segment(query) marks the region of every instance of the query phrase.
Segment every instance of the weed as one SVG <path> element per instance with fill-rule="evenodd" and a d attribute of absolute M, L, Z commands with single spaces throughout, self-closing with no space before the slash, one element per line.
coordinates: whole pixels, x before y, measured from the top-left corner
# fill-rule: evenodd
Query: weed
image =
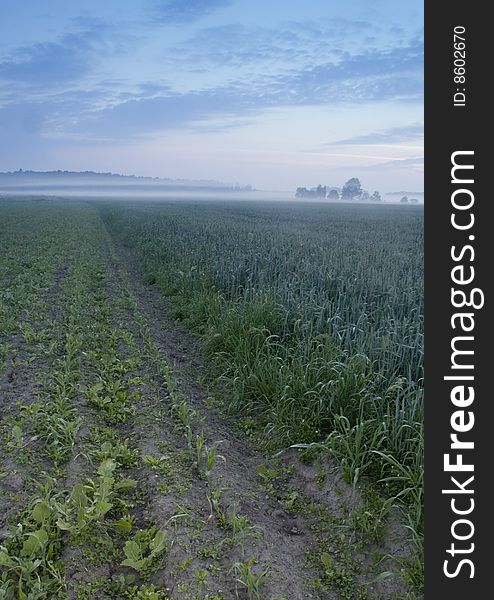
<path fill-rule="evenodd" d="M 195 464 L 199 473 L 209 480 L 214 466 L 217 460 L 220 459 L 224 461 L 226 460 L 224 456 L 218 454 L 217 449 L 220 442 L 216 442 L 209 446 L 205 444 L 203 429 L 196 436 L 195 447 Z"/>
<path fill-rule="evenodd" d="M 229 527 L 228 521 L 228 517 L 222 503 L 222 491 L 218 489 L 213 489 L 208 495 L 208 500 L 210 507 L 211 512 L 210 517 L 215 515 L 221 528 L 226 529 Z"/>
<path fill-rule="evenodd" d="M 107 441 L 102 444 L 100 449 L 96 453 L 97 458 L 100 460 L 107 458 L 113 458 L 119 467 L 130 468 L 137 466 L 139 457 L 139 450 L 136 448 L 133 449 L 128 446 L 128 440 L 120 440 L 117 438 L 111 441 Z"/>
<path fill-rule="evenodd" d="M 143 576 L 147 577 L 154 570 L 160 567 L 166 556 L 168 549 L 168 540 L 165 530 L 157 530 L 154 526 L 146 530 L 139 530 L 132 539 L 126 542 L 124 548 L 124 553 L 126 557 L 120 565 L 127 566 L 137 571 Z"/>
<path fill-rule="evenodd" d="M 133 587 L 126 592 L 126 597 L 130 600 L 167 600 L 168 596 L 164 590 L 160 590 L 153 585 L 148 586 L 144 585 L 139 587 Z"/>
<path fill-rule="evenodd" d="M 68 531 L 74 535 L 80 536 L 96 523 L 100 522 L 113 506 L 113 500 L 115 479 L 113 475 L 117 464 L 111 459 L 106 459 L 99 466 L 96 479 L 87 479 L 86 484 L 76 484 L 73 488 L 66 506 L 63 510 L 63 516 L 57 520 L 58 527 L 64 531 Z"/>
<path fill-rule="evenodd" d="M 259 600 L 261 597 L 261 590 L 268 572 L 267 569 L 257 574 L 254 571 L 253 567 L 255 563 L 254 559 L 250 559 L 245 563 L 237 562 L 232 565 L 232 569 L 236 576 L 236 581 L 245 587 L 248 594 L 249 600 Z"/>

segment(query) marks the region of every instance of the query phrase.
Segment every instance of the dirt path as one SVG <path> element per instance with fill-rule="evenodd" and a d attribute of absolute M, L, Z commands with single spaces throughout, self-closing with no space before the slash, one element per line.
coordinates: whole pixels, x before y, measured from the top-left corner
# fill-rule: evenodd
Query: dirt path
<path fill-rule="evenodd" d="M 151 325 L 150 332 L 154 343 L 165 355 L 181 393 L 196 414 L 195 419 L 204 435 L 206 445 L 210 447 L 217 442 L 219 452 L 223 458 L 216 461 L 210 489 L 220 490 L 225 512 L 232 506 L 240 516 L 248 519 L 248 534 L 235 545 L 228 540 L 229 547 L 223 562 L 227 573 L 235 562 L 254 560 L 258 565 L 258 571 L 267 571 L 264 581 L 262 597 L 300 600 L 314 596 L 309 590 L 310 579 L 316 575 L 307 568 L 305 553 L 316 539 L 302 518 L 289 513 L 277 500 L 264 489 L 259 473 L 264 469 L 273 472 L 280 469 L 280 464 L 256 452 L 230 428 L 224 419 L 219 418 L 208 404 L 208 391 L 197 382 L 204 367 L 200 355 L 199 343 L 181 326 L 168 317 L 165 306 L 157 291 L 139 282 L 138 268 L 131 258 L 120 253 L 121 268 L 140 307 Z M 208 520 L 205 539 L 216 540 L 216 546 L 224 544 L 226 534 L 211 527 L 211 509 L 207 501 L 208 485 L 196 477 L 190 481 L 190 487 L 184 499 Z M 174 498 L 160 496 L 153 508 L 162 519 L 167 506 L 174 502 Z M 147 446 L 146 451 L 152 453 L 157 441 L 147 438 L 146 442 L 141 437 L 141 446 Z M 235 597 L 235 588 L 230 584 L 225 597 Z M 181 560 L 181 553 L 177 552 L 171 563 Z M 186 445 L 182 442 L 176 449 L 184 451 Z M 170 563 L 169 574 L 175 571 Z"/>
<path fill-rule="evenodd" d="M 198 342 L 181 326 L 168 317 L 165 305 L 156 290 L 144 285 L 136 275 L 137 265 L 122 252 L 110 259 L 113 275 L 135 300 L 134 310 L 149 329 L 150 340 L 157 354 L 157 360 L 169 365 L 178 402 L 186 402 L 192 415 L 193 438 L 204 435 L 204 447 L 216 448 L 219 455 L 209 476 L 199 473 L 197 462 L 191 459 L 186 437 L 177 423 L 177 398 L 171 398 L 168 390 L 161 397 L 161 405 L 142 407 L 139 421 L 134 426 L 140 454 L 159 458 L 164 463 L 155 466 L 155 476 L 148 481 L 149 493 L 147 510 L 153 521 L 162 524 L 170 521 L 180 506 L 188 516 L 177 519 L 173 526 L 174 543 L 168 559 L 164 575 L 168 587 L 175 598 L 202 597 L 198 577 L 200 571 L 208 572 L 206 587 L 225 598 L 248 597 L 242 585 L 234 580 L 243 578 L 238 564 L 251 565 L 252 573 L 258 577 L 262 574 L 262 597 L 299 600 L 314 597 L 310 590 L 311 579 L 317 576 L 307 566 L 304 553 L 315 544 L 315 537 L 301 517 L 289 513 L 273 494 L 268 493 L 260 476 L 263 470 L 272 474 L 273 482 L 283 469 L 279 460 L 274 461 L 257 452 L 208 407 L 207 391 L 198 383 L 203 367 Z"/>

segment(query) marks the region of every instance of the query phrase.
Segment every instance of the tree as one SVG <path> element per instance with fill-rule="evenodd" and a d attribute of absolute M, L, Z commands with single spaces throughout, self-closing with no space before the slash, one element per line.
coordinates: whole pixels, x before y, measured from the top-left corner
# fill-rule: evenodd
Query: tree
<path fill-rule="evenodd" d="M 362 193 L 362 189 L 361 184 L 358 178 L 350 178 L 343 186 L 341 196 L 345 200 L 351 200 L 359 197 Z"/>
<path fill-rule="evenodd" d="M 370 198 L 371 201 L 374 202 L 381 202 L 382 200 L 381 196 L 379 192 L 380 191 L 374 191 Z"/>
<path fill-rule="evenodd" d="M 338 190 L 334 189 L 331 189 L 327 195 L 327 198 L 332 201 L 339 200 L 340 197 L 339 194 Z"/>
<path fill-rule="evenodd" d="M 316 196 L 321 198 L 325 198 L 326 196 L 326 186 L 323 186 L 319 184 L 316 189 Z"/>
<path fill-rule="evenodd" d="M 400 203 L 408 203 L 409 201 L 407 196 L 406 195 L 404 196 L 400 199 Z"/>
<path fill-rule="evenodd" d="M 315 188 L 308 189 L 305 187 L 297 187 L 295 196 L 299 198 L 325 198 L 327 189 L 326 186 L 319 185 Z"/>

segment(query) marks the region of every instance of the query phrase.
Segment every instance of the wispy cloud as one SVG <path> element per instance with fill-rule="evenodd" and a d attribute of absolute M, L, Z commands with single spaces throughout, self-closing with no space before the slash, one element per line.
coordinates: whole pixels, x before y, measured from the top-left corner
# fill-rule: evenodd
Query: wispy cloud
<path fill-rule="evenodd" d="M 414 124 L 405 126 L 391 128 L 385 130 L 375 131 L 367 134 L 359 135 L 344 139 L 328 143 L 327 146 L 340 145 L 372 145 L 389 144 L 402 143 L 419 140 L 423 139 L 424 129 L 423 124 Z"/>
<path fill-rule="evenodd" d="M 337 19 L 320 24 L 310 22 L 294 23 L 287 23 L 281 28 L 272 28 L 232 23 L 198 30 L 194 35 L 171 49 L 164 59 L 184 65 L 220 66 L 245 67 L 262 63 L 269 63 L 271 68 L 279 69 L 288 66 L 318 64 L 341 55 L 346 51 L 360 49 L 364 46 L 373 47 L 379 45 L 376 36 L 380 30 L 378 26 L 365 22 L 353 22 Z"/>
<path fill-rule="evenodd" d="M 104 23 L 96 19 L 84 20 L 80 19 L 75 25 L 84 24 L 84 29 L 67 33 L 56 41 L 42 42 L 14 49 L 9 54 L 0 59 L 0 80 L 33 87 L 45 86 L 51 92 L 60 86 L 77 80 L 92 71 L 98 58 L 102 56 L 104 49 L 108 52 L 110 44 L 109 39 L 109 27 Z"/>
<path fill-rule="evenodd" d="M 205 92 L 196 92 L 183 94 L 173 93 L 145 98 L 137 97 L 100 110 L 87 111 L 70 130 L 80 133 L 86 132 L 90 137 L 104 141 L 131 139 L 149 135 L 154 136 L 167 130 L 174 130 L 189 126 L 197 122 L 199 131 L 208 119 L 220 116 L 226 118 L 244 116 L 256 108 L 252 98 L 240 96 L 223 89 L 218 89 Z"/>
<path fill-rule="evenodd" d="M 173 24 L 190 22 L 206 16 L 214 12 L 218 9 L 226 6 L 230 4 L 230 0 L 153 0 L 152 5 L 152 9 L 153 17 L 163 22 Z"/>
<path fill-rule="evenodd" d="M 412 170 L 418 172 L 423 172 L 424 168 L 424 156 L 417 156 L 415 157 L 403 158 L 397 157 L 380 164 L 379 168 L 384 172 L 386 171 L 391 173 L 403 170 L 408 171 Z M 369 171 L 374 169 L 374 167 L 369 165 L 367 166 L 360 167 L 360 170 L 365 171 Z"/>
<path fill-rule="evenodd" d="M 281 94 L 286 90 L 290 97 L 295 97 L 297 102 L 308 104 L 312 102 L 354 102 L 406 98 L 421 98 L 423 91 L 423 77 L 422 73 L 423 57 L 422 43 L 414 42 L 409 45 L 388 50 L 372 50 L 355 55 L 347 54 L 337 61 L 324 64 L 302 71 L 294 71 L 277 79 Z"/>
<path fill-rule="evenodd" d="M 79 96 L 76 92 L 60 94 L 43 103 L 48 118 L 56 118 L 63 130 L 64 102 L 66 119 L 65 128 L 67 134 L 86 134 L 88 138 L 114 140 L 131 139 L 182 127 L 197 127 L 197 131 L 207 131 L 207 120 L 218 117 L 230 119 L 229 127 L 242 126 L 246 119 L 266 109 L 282 106 L 306 106 L 377 101 L 398 99 L 408 96 L 419 97 L 423 88 L 415 48 L 405 48 L 398 51 L 379 53 L 375 51 L 356 57 L 344 57 L 337 63 L 322 65 L 311 70 L 293 70 L 287 74 L 274 77 L 253 78 L 249 81 L 235 80 L 224 86 L 184 93 L 175 92 L 168 86 L 144 82 L 136 91 L 120 90 L 114 82 L 103 83 Z M 415 127 L 390 130 L 337 143 L 361 143 L 403 139 L 405 135 L 419 134 L 419 129 Z"/>
<path fill-rule="evenodd" d="M 374 52 L 358 57 L 346 57 L 337 64 L 322 65 L 310 71 L 293 71 L 288 74 L 272 78 L 264 77 L 258 80 L 242 81 L 233 81 L 227 86 L 219 86 L 213 89 L 180 93 L 173 92 L 148 98 L 138 97 L 92 113 L 86 125 L 96 133 L 112 137 L 133 136 L 186 126 L 220 116 L 224 118 L 251 116 L 257 112 L 278 106 L 302 106 L 394 100 L 409 97 L 420 98 L 422 91 L 422 83 L 419 65 L 420 58 L 416 56 L 415 48 L 406 48 L 399 51 L 380 53 Z M 387 132 L 389 138 L 393 136 L 393 132 Z M 394 137 L 399 135 L 396 130 Z M 386 136 L 382 133 L 381 140 Z"/>
<path fill-rule="evenodd" d="M 424 157 L 412 157 L 410 158 L 401 159 L 397 158 L 381 166 L 415 167 L 423 167 L 424 163 Z"/>
<path fill-rule="evenodd" d="M 386 52 L 393 53 L 404 52 L 403 56 L 410 56 L 413 48 L 418 50 L 420 60 L 423 43 L 421 31 L 416 31 L 414 37 L 398 35 L 389 27 L 365 21 L 353 21 L 342 19 L 329 19 L 319 23 L 309 21 L 285 23 L 283 27 L 273 28 L 231 23 L 197 30 L 192 36 L 166 50 L 163 54 L 163 60 L 172 66 L 176 65 L 190 72 L 218 67 L 223 70 L 236 69 L 247 75 L 254 70 L 259 74 L 260 68 L 274 76 L 284 74 L 292 69 L 313 72 L 317 78 L 318 73 L 315 69 L 320 68 L 324 76 L 324 65 L 335 65 L 341 60 L 344 68 L 352 57 L 356 63 L 363 56 L 369 59 L 374 51 L 378 57 Z M 395 65 L 401 72 L 406 65 Z"/>
<path fill-rule="evenodd" d="M 0 79 L 31 84 L 52 84 L 75 80 L 90 69 L 91 65 L 87 51 L 91 44 L 86 40 L 75 39 L 76 36 L 68 35 L 60 43 L 42 43 L 19 49 L 14 57 L 8 58 L 0 62 Z M 82 40 L 82 49 L 79 44 Z"/>
<path fill-rule="evenodd" d="M 54 41 L 18 48 L 0 62 L 0 78 L 26 92 L 14 99 L 21 113 L 25 105 L 30 115 L 37 105 L 43 122 L 49 123 L 57 134 L 98 139 L 130 139 L 180 127 L 191 127 L 204 133 L 224 128 L 216 123 L 209 127 L 208 120 L 222 118 L 228 119 L 228 128 L 241 127 L 257 113 L 276 107 L 355 104 L 366 102 L 416 100 L 422 97 L 423 48 L 419 34 L 409 42 L 394 39 L 388 27 L 360 20 L 332 19 L 320 23 L 308 21 L 286 23 L 281 29 L 229 24 L 199 30 L 182 44 L 169 47 L 166 51 L 169 65 L 176 63 L 175 68 L 170 67 L 170 82 L 164 83 L 160 77 L 151 82 L 136 72 L 130 81 L 97 79 L 97 65 L 118 48 L 124 54 L 125 45 L 111 26 L 98 19 L 83 17 L 71 20 L 75 30 Z M 171 0 L 153 2 L 154 9 L 171 22 L 199 17 L 228 4 L 227 0 Z M 396 140 L 406 132 L 387 130 L 336 143 L 363 143 L 367 140 Z M 202 73 L 197 80 L 190 76 L 189 91 L 179 90 L 173 85 L 173 74 L 178 71 Z M 375 38 L 383 35 L 387 38 L 384 44 Z M 11 99 L 4 94 L 3 101 L 8 105 Z M 217 66 L 221 66 L 221 74 L 216 76 Z M 27 90 L 31 88 L 35 94 L 31 98 Z M 207 83 L 211 73 L 215 82 Z"/>

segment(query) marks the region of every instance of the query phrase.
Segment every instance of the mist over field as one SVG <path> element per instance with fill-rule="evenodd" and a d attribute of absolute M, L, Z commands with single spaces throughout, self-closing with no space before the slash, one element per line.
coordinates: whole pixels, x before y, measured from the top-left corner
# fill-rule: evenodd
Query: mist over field
<path fill-rule="evenodd" d="M 222 199 L 228 201 L 240 200 L 322 202 L 335 201 L 325 197 L 297 198 L 292 190 L 255 190 L 250 184 L 226 183 L 211 180 L 207 181 L 179 180 L 132 176 L 107 173 L 48 172 L 18 171 L 14 172 L 0 173 L 0 194 L 25 196 L 36 195 L 74 197 L 78 198 L 85 197 L 117 198 L 124 199 L 135 198 L 148 199 L 152 198 L 157 200 L 198 198 L 207 199 Z M 423 192 L 405 192 L 389 192 L 379 201 L 390 203 L 400 202 L 404 195 L 409 194 L 413 202 L 423 203 Z M 351 201 L 368 203 L 371 199 L 352 198 Z M 335 188 L 341 194 L 341 188 Z"/>
<path fill-rule="evenodd" d="M 49 172 L 32 172 L 19 171 L 12 173 L 0 173 L 0 193 L 9 194 L 35 194 L 73 196 L 91 196 L 95 195 L 117 197 L 140 196 L 161 196 L 165 197 L 174 194 L 180 196 L 199 194 L 209 195 L 230 193 L 247 195 L 252 192 L 251 185 L 230 184 L 214 181 L 199 181 L 177 180 L 130 176 L 107 173 Z"/>

